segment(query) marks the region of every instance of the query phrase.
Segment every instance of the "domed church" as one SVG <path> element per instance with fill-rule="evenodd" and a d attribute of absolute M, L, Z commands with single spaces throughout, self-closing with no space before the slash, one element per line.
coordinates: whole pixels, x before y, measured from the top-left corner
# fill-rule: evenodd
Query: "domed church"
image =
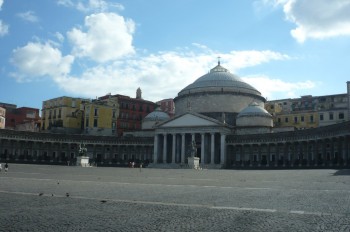
<path fill-rule="evenodd" d="M 200 158 L 200 164 L 204 166 L 215 168 L 221 168 L 225 163 L 226 157 L 226 136 L 234 134 L 270 133 L 273 126 L 272 116 L 264 109 L 264 104 L 266 100 L 257 89 L 246 83 L 239 77 L 231 73 L 219 63 L 206 74 L 200 77 L 191 84 L 182 89 L 174 99 L 175 107 L 175 117 L 171 119 L 151 124 L 155 130 L 154 141 L 154 155 L 153 160 L 154 164 L 181 165 L 185 165 L 191 154 L 191 146 L 195 145 L 196 156 Z M 152 114 L 143 122 L 149 124 L 148 118 L 152 118 Z M 159 111 L 155 114 L 159 115 Z"/>
<path fill-rule="evenodd" d="M 250 103 L 255 102 L 262 107 L 264 107 L 264 103 L 266 99 L 262 97 L 260 92 L 250 85 L 246 83 L 239 77 L 231 73 L 225 68 L 221 66 L 219 61 L 217 66 L 211 69 L 210 72 L 198 78 L 197 80 L 180 91 L 174 101 L 176 108 L 176 115 L 180 115 L 189 111 L 199 113 L 212 118 L 216 119 L 220 121 L 225 120 L 225 123 L 234 126 L 237 115 L 243 109 L 247 107 Z"/>

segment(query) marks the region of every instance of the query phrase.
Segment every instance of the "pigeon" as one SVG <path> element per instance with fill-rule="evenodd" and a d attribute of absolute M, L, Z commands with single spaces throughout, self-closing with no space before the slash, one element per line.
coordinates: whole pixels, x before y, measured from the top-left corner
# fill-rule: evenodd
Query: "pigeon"
<path fill-rule="evenodd" d="M 106 203 L 108 201 L 104 200 L 99 201 L 102 203 Z"/>
<path fill-rule="evenodd" d="M 44 193 L 39 193 L 39 196 L 42 196 L 43 194 Z"/>
<path fill-rule="evenodd" d="M 66 197 L 69 197 L 69 193 L 66 193 Z"/>

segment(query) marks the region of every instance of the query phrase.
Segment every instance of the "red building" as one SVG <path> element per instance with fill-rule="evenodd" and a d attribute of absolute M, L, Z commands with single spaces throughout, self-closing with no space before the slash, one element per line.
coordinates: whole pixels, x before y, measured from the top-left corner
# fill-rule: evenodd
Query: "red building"
<path fill-rule="evenodd" d="M 156 109 L 157 105 L 156 103 L 139 98 L 139 99 L 135 98 L 131 98 L 127 96 L 121 95 L 116 95 L 118 99 L 119 105 L 119 118 L 117 122 L 117 130 L 118 136 L 122 136 L 124 131 L 130 131 L 141 130 L 142 121 L 148 114 L 152 112 Z"/>
<path fill-rule="evenodd" d="M 24 107 L 17 108 L 17 106 L 12 104 L 2 103 L 0 103 L 0 107 L 2 107 L 6 109 L 6 117 L 5 128 L 8 129 L 27 131 L 35 131 L 39 130 L 40 126 L 40 122 L 39 109 L 34 108 Z"/>
<path fill-rule="evenodd" d="M 141 130 L 142 128 L 142 121 L 147 115 L 155 110 L 157 106 L 157 104 L 153 102 L 142 99 L 141 94 L 141 90 L 142 89 L 138 88 L 136 94 L 136 98 L 132 98 L 128 96 L 118 94 L 116 95 L 109 95 L 98 98 L 101 100 L 108 98 L 114 97 L 118 99 L 117 101 L 119 105 L 119 116 L 117 122 L 117 135 L 122 136 L 124 132 L 128 132 L 132 131 Z"/>
<path fill-rule="evenodd" d="M 163 112 L 167 113 L 170 117 L 171 118 L 173 118 L 175 114 L 175 106 L 174 102 L 172 98 L 168 98 L 170 99 L 164 99 L 160 101 L 157 102 L 157 103 L 160 107 Z"/>

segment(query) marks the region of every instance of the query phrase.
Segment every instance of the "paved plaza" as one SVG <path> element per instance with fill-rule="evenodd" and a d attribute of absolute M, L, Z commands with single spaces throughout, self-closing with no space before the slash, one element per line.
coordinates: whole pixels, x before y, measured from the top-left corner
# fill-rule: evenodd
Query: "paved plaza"
<path fill-rule="evenodd" d="M 169 169 L 109 168 L 95 167 L 87 168 L 64 166 L 9 164 L 9 173 L 0 172 L 0 231 L 350 231 L 349 203 L 350 193 L 350 170 L 207 170 Z"/>

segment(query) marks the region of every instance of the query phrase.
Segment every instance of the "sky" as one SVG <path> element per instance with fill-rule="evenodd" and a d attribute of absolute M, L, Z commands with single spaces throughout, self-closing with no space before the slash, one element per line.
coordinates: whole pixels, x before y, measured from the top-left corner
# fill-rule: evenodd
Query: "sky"
<path fill-rule="evenodd" d="M 41 109 L 43 101 L 63 96 L 88 98 L 92 99 L 109 94 L 119 94 L 135 97 L 137 88 L 141 87 L 143 99 L 153 101 L 176 97 L 178 92 L 216 66 L 219 58 L 222 66 L 256 88 L 268 100 L 295 98 L 305 95 L 319 96 L 346 93 L 346 82 L 350 80 L 350 0 L 246 0 L 242 1 L 222 0 L 175 0 L 43 0 L 0 0 L 0 102 Z"/>

